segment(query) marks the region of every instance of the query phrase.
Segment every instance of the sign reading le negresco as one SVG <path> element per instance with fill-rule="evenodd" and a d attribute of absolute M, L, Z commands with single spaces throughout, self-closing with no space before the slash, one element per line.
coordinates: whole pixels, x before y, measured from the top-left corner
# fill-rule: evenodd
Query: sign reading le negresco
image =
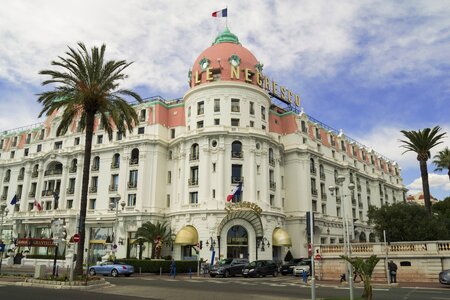
<path fill-rule="evenodd" d="M 230 68 L 230 78 L 233 79 L 240 80 L 242 75 L 242 79 L 246 81 L 244 82 L 255 84 L 262 88 L 266 90 L 273 96 L 287 104 L 297 106 L 299 109 L 300 105 L 300 99 L 299 95 L 295 94 L 290 90 L 284 87 L 279 85 L 268 77 L 264 75 L 257 70 L 255 72 L 248 68 L 245 68 L 241 70 L 239 66 L 233 66 L 231 63 Z M 202 76 L 205 76 L 205 81 L 215 81 L 214 75 L 221 72 L 221 70 L 209 67 L 203 70 L 200 74 L 197 70 L 192 74 L 192 79 L 193 85 L 197 85 L 201 83 Z"/>

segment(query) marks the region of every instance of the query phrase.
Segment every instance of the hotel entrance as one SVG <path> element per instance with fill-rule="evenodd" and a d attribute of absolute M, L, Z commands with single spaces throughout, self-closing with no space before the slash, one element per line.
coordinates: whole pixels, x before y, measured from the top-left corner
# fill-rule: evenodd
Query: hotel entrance
<path fill-rule="evenodd" d="M 227 258 L 249 258 L 248 241 L 248 235 L 247 231 L 244 227 L 239 225 L 235 225 L 228 230 L 227 237 Z"/>

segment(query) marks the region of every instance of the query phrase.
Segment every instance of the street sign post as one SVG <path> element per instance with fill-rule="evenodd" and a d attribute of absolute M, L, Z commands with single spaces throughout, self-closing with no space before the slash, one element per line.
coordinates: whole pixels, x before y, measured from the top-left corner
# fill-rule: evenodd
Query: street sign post
<path fill-rule="evenodd" d="M 73 235 L 73 241 L 74 243 L 78 243 L 80 240 L 80 235 L 77 233 Z"/>

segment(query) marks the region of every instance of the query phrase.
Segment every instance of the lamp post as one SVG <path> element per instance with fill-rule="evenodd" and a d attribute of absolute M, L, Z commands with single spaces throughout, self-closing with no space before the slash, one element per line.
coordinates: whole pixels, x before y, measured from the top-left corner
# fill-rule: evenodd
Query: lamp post
<path fill-rule="evenodd" d="M 214 264 L 215 254 L 215 250 L 216 242 L 214 238 L 212 237 L 210 237 L 209 240 L 206 241 L 206 246 L 210 246 L 209 250 L 212 252 L 211 255 L 211 260 L 210 265 L 212 266 Z"/>
<path fill-rule="evenodd" d="M 343 185 L 345 181 L 345 176 L 340 175 L 336 178 L 336 182 L 340 189 L 340 193 L 342 204 L 342 209 L 343 215 L 342 213 L 343 226 L 344 248 L 344 253 L 349 259 L 351 256 L 351 247 L 349 237 L 349 228 L 348 224 L 346 207 L 345 202 L 345 197 L 353 195 L 351 194 L 343 194 Z M 351 264 L 347 261 L 347 268 L 349 276 L 348 280 L 349 284 L 350 300 L 354 300 L 353 291 L 353 272 Z M 355 187 L 353 183 L 348 184 L 348 188 L 352 194 Z M 334 186 L 330 186 L 329 189 L 332 194 L 338 188 Z M 338 196 L 336 192 L 336 197 Z"/>
<path fill-rule="evenodd" d="M 2 239 L 3 235 L 3 221 L 4 215 L 7 215 L 9 211 L 6 204 L 4 203 L 3 202 L 0 206 L 1 221 L 0 222 L 0 246 L 2 251 L 0 251 L 0 273 L 1 275 L 1 270 L 3 255 L 5 247 L 5 246 Z"/>
<path fill-rule="evenodd" d="M 110 204 L 111 209 L 115 209 L 115 223 L 113 233 L 113 239 L 111 249 L 112 254 L 114 261 L 116 257 L 115 253 L 117 250 L 117 245 L 116 240 L 117 242 L 118 228 L 118 213 L 119 201 L 123 211 L 125 206 L 125 202 L 124 201 L 120 201 L 121 199 L 121 195 L 117 194 L 114 198 L 112 202 Z"/>

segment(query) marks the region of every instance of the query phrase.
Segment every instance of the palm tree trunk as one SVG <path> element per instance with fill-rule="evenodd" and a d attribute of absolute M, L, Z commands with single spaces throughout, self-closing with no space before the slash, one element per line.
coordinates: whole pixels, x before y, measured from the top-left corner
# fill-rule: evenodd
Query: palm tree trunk
<path fill-rule="evenodd" d="M 77 248 L 77 257 L 75 269 L 74 271 L 76 275 L 82 275 L 83 271 L 83 261 L 85 241 L 85 225 L 87 205 L 87 199 L 89 182 L 90 168 L 91 154 L 93 133 L 94 129 L 94 122 L 95 116 L 94 112 L 87 112 L 86 117 L 86 131 L 85 142 L 84 161 L 83 168 L 82 187 L 80 205 L 80 212 L 79 225 L 78 232 L 80 236 L 80 241 Z"/>
<path fill-rule="evenodd" d="M 420 167 L 422 182 L 423 191 L 425 208 L 429 216 L 431 216 L 432 212 L 430 195 L 429 186 L 427 164 L 426 160 L 420 160 Z"/>

